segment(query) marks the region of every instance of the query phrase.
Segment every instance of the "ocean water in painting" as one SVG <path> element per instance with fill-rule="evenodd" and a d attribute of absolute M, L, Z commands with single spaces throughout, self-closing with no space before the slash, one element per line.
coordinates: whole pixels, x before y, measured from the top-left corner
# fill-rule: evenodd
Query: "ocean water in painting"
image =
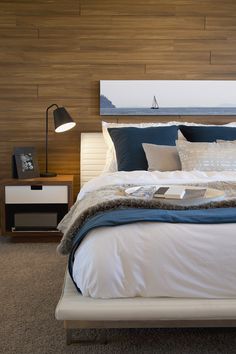
<path fill-rule="evenodd" d="M 236 107 L 164 107 L 160 107 L 156 109 L 148 108 L 118 108 L 112 107 L 108 108 L 104 108 L 100 107 L 100 115 L 139 115 L 144 115 L 146 116 L 151 115 L 155 116 L 156 115 L 195 115 L 236 115 Z"/>

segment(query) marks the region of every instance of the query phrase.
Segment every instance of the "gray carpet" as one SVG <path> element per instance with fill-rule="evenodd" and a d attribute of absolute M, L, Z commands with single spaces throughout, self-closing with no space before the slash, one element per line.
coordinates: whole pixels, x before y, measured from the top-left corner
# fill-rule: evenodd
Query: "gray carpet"
<path fill-rule="evenodd" d="M 55 320 L 54 311 L 59 298 L 65 269 L 66 259 L 56 255 L 56 243 L 13 243 L 5 238 L 1 238 L 0 243 L 0 327 L 0 353 L 13 354 L 84 353 L 101 353 L 105 354 L 116 353 L 179 353 L 183 354 L 206 353 L 216 354 L 221 353 L 236 353 L 236 329 L 153 329 L 91 330 L 84 330 L 79 333 L 81 338 L 96 338 L 105 332 L 108 336 L 110 342 L 106 345 L 100 344 L 88 344 L 65 346 L 65 335 L 62 323 Z"/>

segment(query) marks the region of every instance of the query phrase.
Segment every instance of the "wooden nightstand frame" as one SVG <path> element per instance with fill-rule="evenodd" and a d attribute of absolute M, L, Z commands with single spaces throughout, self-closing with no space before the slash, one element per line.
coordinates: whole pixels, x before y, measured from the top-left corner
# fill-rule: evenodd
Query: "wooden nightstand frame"
<path fill-rule="evenodd" d="M 41 177 L 32 179 L 6 179 L 1 181 L 0 198 L 1 196 L 1 235 L 6 236 L 15 236 L 13 237 L 26 236 L 61 236 L 61 233 L 58 231 L 20 231 L 14 232 L 6 230 L 6 223 L 5 204 L 6 206 L 5 199 L 5 186 L 38 186 L 42 185 L 47 186 L 61 186 L 59 185 L 67 186 L 68 190 L 68 210 L 72 206 L 73 202 L 73 175 L 59 175 L 55 177 L 45 178 Z"/>

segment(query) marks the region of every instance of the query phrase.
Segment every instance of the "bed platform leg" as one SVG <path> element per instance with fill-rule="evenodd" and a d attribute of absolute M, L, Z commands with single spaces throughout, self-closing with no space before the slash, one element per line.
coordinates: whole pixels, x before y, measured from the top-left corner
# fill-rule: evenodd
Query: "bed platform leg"
<path fill-rule="evenodd" d="M 66 344 L 69 345 L 73 343 L 72 334 L 72 329 L 66 329 Z"/>
<path fill-rule="evenodd" d="M 73 329 L 68 329 L 67 327 L 66 332 L 66 343 L 67 345 L 76 344 L 105 344 L 103 345 L 108 344 L 107 336 L 106 334 L 102 334 L 99 338 L 88 340 L 90 339 L 80 339 L 75 337 L 77 336 L 73 336 Z"/>

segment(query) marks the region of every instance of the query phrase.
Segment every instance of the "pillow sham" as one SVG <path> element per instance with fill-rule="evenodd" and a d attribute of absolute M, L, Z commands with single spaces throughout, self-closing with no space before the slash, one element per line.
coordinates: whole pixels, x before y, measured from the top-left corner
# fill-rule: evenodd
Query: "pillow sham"
<path fill-rule="evenodd" d="M 142 147 L 142 143 L 150 143 L 162 145 L 170 145 L 174 146 L 177 138 L 178 128 L 174 125 L 175 126 L 156 127 L 152 127 L 140 129 L 135 127 L 119 128 L 109 128 L 108 131 L 113 141 L 115 148 L 118 168 L 118 172 L 119 171 L 147 170 L 148 166 L 146 158 L 144 151 Z"/>
<path fill-rule="evenodd" d="M 188 141 L 193 142 L 214 142 L 217 140 L 225 140 L 229 141 L 236 140 L 236 129 L 235 127 L 227 126 L 190 126 L 180 125 L 179 127 L 184 136 Z"/>
<path fill-rule="evenodd" d="M 182 170 L 188 171 L 192 170 L 207 171 L 236 171 L 236 146 L 235 142 L 228 141 L 224 142 L 214 142 L 210 143 L 200 142 L 201 143 L 196 142 L 192 143 L 187 141 L 177 141 L 176 145 L 179 155 L 182 167 Z"/>
<path fill-rule="evenodd" d="M 148 171 L 162 171 L 160 172 L 168 171 L 181 170 L 181 164 L 178 152 L 176 146 L 171 146 L 159 145 L 143 143 L 142 145 L 145 153 L 148 164 Z"/>

